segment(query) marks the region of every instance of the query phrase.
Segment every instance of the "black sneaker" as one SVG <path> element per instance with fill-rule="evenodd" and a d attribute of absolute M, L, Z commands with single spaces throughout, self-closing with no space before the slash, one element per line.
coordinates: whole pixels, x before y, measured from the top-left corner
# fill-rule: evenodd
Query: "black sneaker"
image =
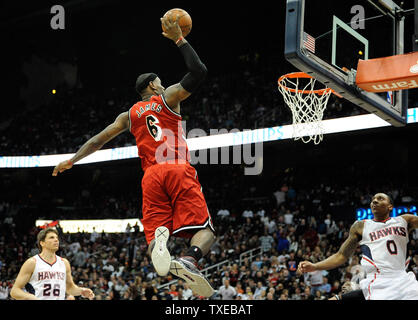
<path fill-rule="evenodd" d="M 210 284 L 206 278 L 199 270 L 196 262 L 193 257 L 181 257 L 171 261 L 170 272 L 174 275 L 181 278 L 186 281 L 189 285 L 191 290 L 196 294 L 200 296 L 207 297 L 211 297 L 215 292 L 215 291 Z"/>

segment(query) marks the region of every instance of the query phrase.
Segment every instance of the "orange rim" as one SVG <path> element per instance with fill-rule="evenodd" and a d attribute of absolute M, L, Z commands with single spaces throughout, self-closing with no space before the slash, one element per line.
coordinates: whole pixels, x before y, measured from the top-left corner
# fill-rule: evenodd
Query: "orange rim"
<path fill-rule="evenodd" d="M 302 72 L 292 72 L 294 73 L 289 73 L 281 76 L 278 80 L 278 86 L 279 86 L 285 90 L 295 93 L 297 92 L 299 93 L 308 94 L 313 93 L 318 95 L 322 95 L 326 94 L 330 92 L 336 95 L 342 97 L 336 93 L 333 89 L 329 88 L 320 89 L 314 90 L 306 90 L 289 88 L 281 83 L 284 79 L 288 78 L 291 79 L 300 78 L 304 78 L 313 79 L 313 77 L 306 73 Z"/>

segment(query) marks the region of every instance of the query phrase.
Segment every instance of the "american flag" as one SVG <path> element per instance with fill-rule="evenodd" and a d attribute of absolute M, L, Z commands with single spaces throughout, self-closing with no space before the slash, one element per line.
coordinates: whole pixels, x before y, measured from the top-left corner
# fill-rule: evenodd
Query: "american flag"
<path fill-rule="evenodd" d="M 315 53 L 315 38 L 314 38 L 310 35 L 305 32 L 303 34 L 303 41 L 304 47 L 313 53 Z"/>

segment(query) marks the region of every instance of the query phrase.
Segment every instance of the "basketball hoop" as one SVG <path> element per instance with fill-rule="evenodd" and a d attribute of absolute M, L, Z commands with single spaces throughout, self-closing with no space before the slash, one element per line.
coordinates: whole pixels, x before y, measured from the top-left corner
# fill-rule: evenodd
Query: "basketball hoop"
<path fill-rule="evenodd" d="M 322 121 L 324 111 L 331 93 L 336 93 L 332 89 L 327 87 L 319 89 L 315 89 L 316 79 L 309 75 L 303 72 L 295 72 L 281 76 L 278 80 L 278 89 L 282 94 L 287 105 L 292 110 L 293 126 L 293 136 L 294 140 L 300 139 L 305 143 L 312 141 L 317 145 L 323 140 L 323 126 Z"/>

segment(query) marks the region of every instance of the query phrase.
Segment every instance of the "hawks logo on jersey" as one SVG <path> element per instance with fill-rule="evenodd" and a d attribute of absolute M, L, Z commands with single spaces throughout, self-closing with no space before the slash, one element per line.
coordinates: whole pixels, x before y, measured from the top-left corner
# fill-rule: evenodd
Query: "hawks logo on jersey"
<path fill-rule="evenodd" d="M 395 217 L 382 222 L 378 222 L 371 220 L 365 220 L 364 223 L 363 236 L 360 242 L 360 247 L 363 255 L 362 264 L 367 273 L 383 270 L 404 270 L 405 266 L 408 237 L 407 228 L 407 222 L 401 217 Z"/>
<path fill-rule="evenodd" d="M 370 240 L 373 241 L 377 240 L 384 237 L 391 235 L 396 235 L 406 237 L 407 233 L 405 228 L 403 227 L 396 226 L 392 226 L 380 230 L 374 231 L 369 233 Z"/>
<path fill-rule="evenodd" d="M 38 281 L 43 280 L 65 280 L 65 274 L 64 272 L 60 272 L 42 271 L 43 272 L 38 272 L 38 278 L 37 276 Z"/>

